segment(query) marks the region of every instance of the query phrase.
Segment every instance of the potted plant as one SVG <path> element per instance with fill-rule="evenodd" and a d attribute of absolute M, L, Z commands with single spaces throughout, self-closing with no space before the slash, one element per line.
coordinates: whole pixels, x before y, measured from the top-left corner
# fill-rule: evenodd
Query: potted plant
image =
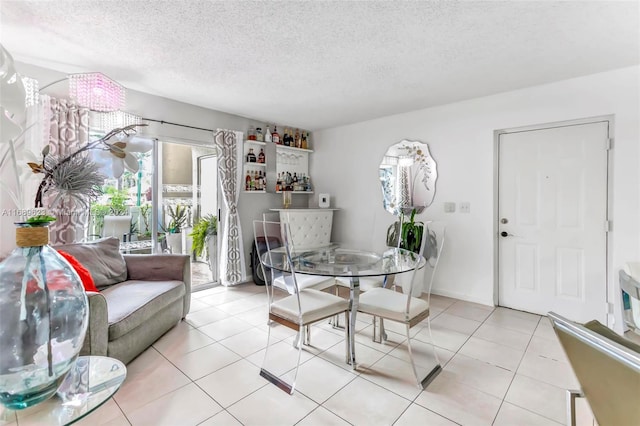
<path fill-rule="evenodd" d="M 105 186 L 102 191 L 107 201 L 106 203 L 92 203 L 90 209 L 91 221 L 92 225 L 90 233 L 92 236 L 99 237 L 103 235 L 104 221 L 104 216 L 123 216 L 128 214 L 128 208 L 126 204 L 128 197 L 126 190 L 120 190 L 113 186 Z"/>
<path fill-rule="evenodd" d="M 174 209 L 172 206 L 168 206 L 168 214 L 170 218 L 169 224 L 165 231 L 167 232 L 167 242 L 173 253 L 182 253 L 182 228 L 187 222 L 188 217 L 187 213 L 188 213 L 187 207 L 177 204 Z"/>
<path fill-rule="evenodd" d="M 401 213 L 401 221 L 395 223 L 390 226 L 387 232 L 387 246 L 398 246 L 398 238 L 400 238 L 400 243 L 398 247 L 409 250 L 415 253 L 419 253 L 421 248 L 422 237 L 424 230 L 424 222 L 415 222 L 416 209 L 413 209 L 408 223 L 404 221 L 404 214 Z M 402 221 L 402 229 L 399 231 L 400 223 Z"/>
<path fill-rule="evenodd" d="M 192 231 L 189 235 L 193 238 L 192 248 L 196 256 L 200 257 L 203 255 L 205 247 L 207 248 L 207 257 L 210 269 L 213 273 L 216 260 L 216 252 L 217 220 L 216 216 L 210 214 L 203 217 L 194 224 Z"/>

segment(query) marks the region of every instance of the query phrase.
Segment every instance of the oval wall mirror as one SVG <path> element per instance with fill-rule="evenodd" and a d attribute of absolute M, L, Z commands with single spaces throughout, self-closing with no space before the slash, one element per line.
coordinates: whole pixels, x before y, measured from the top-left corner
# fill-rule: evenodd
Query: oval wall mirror
<path fill-rule="evenodd" d="M 437 177 L 437 169 L 435 161 L 430 154 L 428 144 L 417 141 L 404 140 L 391 146 L 385 154 L 379 168 L 379 176 L 382 188 L 384 209 L 395 215 L 402 213 L 409 214 L 415 209 L 416 213 L 420 213 L 433 202 Z"/>

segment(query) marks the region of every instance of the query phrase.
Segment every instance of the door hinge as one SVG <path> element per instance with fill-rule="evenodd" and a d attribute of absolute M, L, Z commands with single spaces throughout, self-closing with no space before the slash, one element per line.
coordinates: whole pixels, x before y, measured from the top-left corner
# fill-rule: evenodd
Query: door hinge
<path fill-rule="evenodd" d="M 612 221 L 610 220 L 605 220 L 605 232 L 611 232 L 612 230 Z"/>
<path fill-rule="evenodd" d="M 605 143 L 605 147 L 606 151 L 613 149 L 614 139 L 612 138 L 607 138 Z"/>

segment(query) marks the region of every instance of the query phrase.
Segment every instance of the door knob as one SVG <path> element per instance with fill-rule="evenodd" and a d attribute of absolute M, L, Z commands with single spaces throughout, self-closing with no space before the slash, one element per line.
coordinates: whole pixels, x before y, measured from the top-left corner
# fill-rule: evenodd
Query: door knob
<path fill-rule="evenodd" d="M 503 237 L 509 237 L 507 236 L 513 237 L 517 237 L 517 236 L 513 234 L 506 231 L 502 231 L 501 233 L 500 231 L 500 235 Z"/>

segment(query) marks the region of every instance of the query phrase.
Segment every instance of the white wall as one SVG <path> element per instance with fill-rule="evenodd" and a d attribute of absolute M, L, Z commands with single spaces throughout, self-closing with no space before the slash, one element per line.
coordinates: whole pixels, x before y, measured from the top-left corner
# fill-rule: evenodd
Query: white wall
<path fill-rule="evenodd" d="M 405 138 L 428 143 L 432 154 L 437 163 L 439 176 L 434 204 L 419 216 L 423 220 L 442 220 L 448 223 L 446 244 L 433 292 L 466 300 L 492 305 L 494 290 L 494 130 L 615 114 L 615 147 L 613 151 L 612 215 L 614 231 L 611 236 L 612 245 L 609 296 L 610 300 L 620 306 L 617 272 L 626 261 L 639 259 L 640 177 L 639 144 L 639 67 L 630 67 L 613 71 L 392 116 L 346 126 L 318 131 L 313 134 L 316 152 L 312 158 L 311 173 L 315 180 L 316 192 L 329 192 L 332 196 L 332 205 L 341 209 L 334 220 L 334 240 L 355 242 L 369 239 L 373 221 L 393 222 L 393 217 L 383 210 L 380 186 L 377 179 L 378 165 L 387 147 Z M 471 214 L 444 213 L 443 202 L 471 202 Z M 375 239 L 384 241 L 383 227 L 377 227 Z"/>

